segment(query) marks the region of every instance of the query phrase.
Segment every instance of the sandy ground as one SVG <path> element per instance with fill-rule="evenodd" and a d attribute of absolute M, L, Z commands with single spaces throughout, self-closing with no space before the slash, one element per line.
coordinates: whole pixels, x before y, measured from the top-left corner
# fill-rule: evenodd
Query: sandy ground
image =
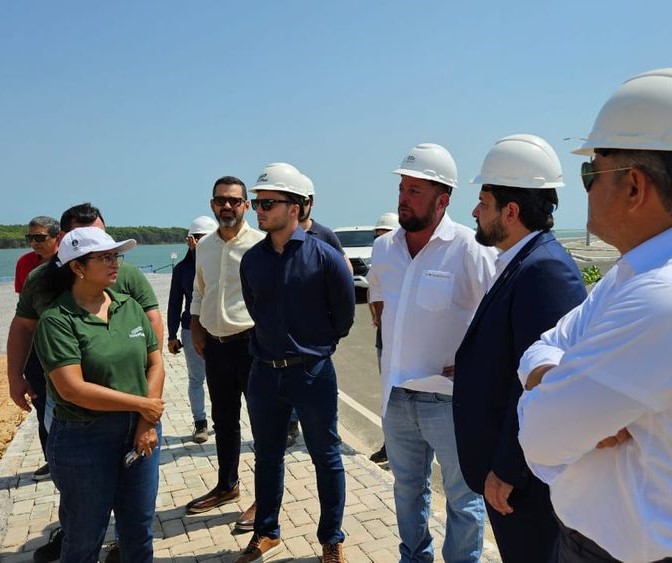
<path fill-rule="evenodd" d="M 6 355 L 0 355 L 0 459 L 2 456 L 7 446 L 11 441 L 15 434 L 19 426 L 27 414 L 17 407 L 10 398 L 8 389 Z"/>

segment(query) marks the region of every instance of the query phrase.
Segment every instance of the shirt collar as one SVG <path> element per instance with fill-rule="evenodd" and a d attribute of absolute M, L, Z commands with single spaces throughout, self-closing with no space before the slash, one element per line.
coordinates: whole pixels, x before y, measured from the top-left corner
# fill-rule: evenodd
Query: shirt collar
<path fill-rule="evenodd" d="M 60 308 L 72 315 L 88 316 L 90 313 L 79 306 L 75 301 L 71 291 L 70 290 L 66 290 L 58 297 L 56 302 Z M 105 291 L 110 295 L 112 302 L 110 305 L 110 311 L 112 312 L 118 308 L 123 303 L 129 299 L 128 295 L 118 293 L 108 287 Z"/>
<path fill-rule="evenodd" d="M 286 244 L 287 244 L 291 241 L 297 241 L 301 242 L 305 241 L 306 237 L 308 236 L 306 231 L 303 230 L 299 224 L 288 240 Z M 265 246 L 275 252 L 272 243 L 271 238 L 271 234 L 267 232 L 267 234 L 263 241 Z"/>
<path fill-rule="evenodd" d="M 526 244 L 541 232 L 539 229 L 535 231 L 531 232 L 511 247 L 505 251 L 500 252 L 500 253 L 496 259 L 496 265 L 498 272 L 501 264 L 503 270 L 507 266 Z"/>
<path fill-rule="evenodd" d="M 623 261 L 631 268 L 635 275 L 643 273 L 654 268 L 658 267 L 667 262 L 671 259 L 672 237 L 672 227 L 647 240 L 623 255 L 619 261 Z"/>

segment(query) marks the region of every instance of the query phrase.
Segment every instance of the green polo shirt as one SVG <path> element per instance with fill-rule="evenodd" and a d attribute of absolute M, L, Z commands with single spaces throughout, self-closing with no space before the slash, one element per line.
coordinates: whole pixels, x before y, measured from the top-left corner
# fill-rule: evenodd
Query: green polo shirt
<path fill-rule="evenodd" d="M 129 295 L 139 303 L 145 312 L 158 308 L 158 301 L 154 292 L 146 277 L 134 266 L 123 262 L 119 268 L 116 281 L 110 288 L 118 293 Z M 16 317 L 38 320 L 50 303 L 38 292 L 38 282 L 48 264 L 43 264 L 31 271 L 20 294 L 16 309 Z"/>
<path fill-rule="evenodd" d="M 139 396 L 146 396 L 148 391 L 146 375 L 148 353 L 157 349 L 157 339 L 141 306 L 130 297 L 108 289 L 108 293 L 112 299 L 109 310 L 107 323 L 77 305 L 70 291 L 65 292 L 49 307 L 42 313 L 37 326 L 36 348 L 46 374 L 57 368 L 69 365 L 80 365 L 85 381 Z M 56 402 L 55 417 L 61 420 L 90 420 L 107 413 L 100 411 L 94 411 L 77 406 L 61 398 L 48 376 L 47 383 L 50 393 Z"/>

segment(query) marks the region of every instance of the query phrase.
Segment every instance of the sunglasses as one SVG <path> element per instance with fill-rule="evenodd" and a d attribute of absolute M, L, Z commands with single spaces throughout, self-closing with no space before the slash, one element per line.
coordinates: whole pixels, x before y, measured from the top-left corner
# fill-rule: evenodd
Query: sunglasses
<path fill-rule="evenodd" d="M 583 162 L 581 166 L 581 176 L 584 188 L 589 193 L 595 180 L 596 175 L 608 172 L 623 171 L 629 170 L 633 167 L 628 167 L 604 170 L 596 171 L 594 169 L 594 164 L 591 160 L 591 162 Z"/>
<path fill-rule="evenodd" d="M 25 240 L 30 243 L 31 242 L 35 242 L 40 243 L 45 242 L 47 238 L 54 238 L 49 235 L 45 234 L 26 234 L 25 236 Z"/>
<path fill-rule="evenodd" d="M 121 264 L 124 258 L 124 254 L 114 253 L 116 254 L 109 253 L 95 256 L 86 256 L 81 259 L 86 261 L 94 259 L 100 261 L 106 266 L 110 266 L 114 264 Z"/>
<path fill-rule="evenodd" d="M 289 204 L 295 203 L 289 200 L 271 199 L 260 199 L 256 199 L 251 201 L 252 209 L 256 211 L 260 206 L 263 211 L 268 211 L 272 209 L 275 205 L 280 203 Z"/>
<path fill-rule="evenodd" d="M 225 206 L 227 203 L 233 208 L 238 207 L 245 201 L 243 198 L 237 197 L 218 196 L 214 196 L 212 199 L 213 203 L 218 206 L 221 207 Z"/>

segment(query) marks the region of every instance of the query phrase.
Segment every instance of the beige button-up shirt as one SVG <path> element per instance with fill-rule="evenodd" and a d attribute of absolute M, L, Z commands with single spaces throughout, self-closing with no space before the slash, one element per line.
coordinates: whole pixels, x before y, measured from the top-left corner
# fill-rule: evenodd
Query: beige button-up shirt
<path fill-rule="evenodd" d="M 199 316 L 200 323 L 209 334 L 220 337 L 230 336 L 251 328 L 255 325 L 247 310 L 243 299 L 240 275 L 240 264 L 243 254 L 266 236 L 262 233 L 254 229 L 246 221 L 237 236 L 226 242 L 220 236 L 218 230 L 202 238 L 196 248 L 196 270 L 191 308 L 191 314 Z"/>

